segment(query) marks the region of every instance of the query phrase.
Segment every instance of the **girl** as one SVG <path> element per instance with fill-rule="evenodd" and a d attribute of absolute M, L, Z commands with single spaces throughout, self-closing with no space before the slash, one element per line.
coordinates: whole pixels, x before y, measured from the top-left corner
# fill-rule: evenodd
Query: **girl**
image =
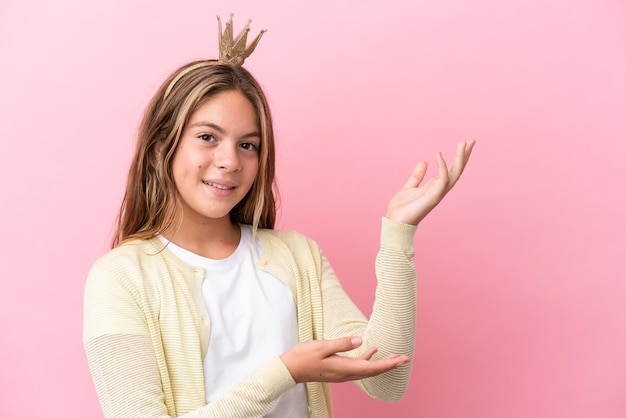
<path fill-rule="evenodd" d="M 108 417 L 332 417 L 328 382 L 355 381 L 368 395 L 389 401 L 399 400 L 407 387 L 410 369 L 407 365 L 414 346 L 416 284 L 413 256 L 413 237 L 417 225 L 457 182 L 470 156 L 474 141 L 459 142 L 453 164 L 448 168 L 441 155 L 437 153 L 438 176 L 422 185 L 427 163 L 420 162 L 403 188 L 393 198 L 382 221 L 381 246 L 376 262 L 377 288 L 373 312 L 368 321 L 344 292 L 325 256 L 313 241 L 294 232 L 273 230 L 275 218 L 274 175 L 274 140 L 271 115 L 263 91 L 250 73 L 240 66 L 261 35 L 244 51 L 246 30 L 233 42 L 230 21 L 220 43 L 220 60 L 194 62 L 180 68 L 167 79 L 150 102 L 141 125 L 111 251 L 93 264 L 85 289 L 84 340 L 88 361 L 104 414 Z"/>

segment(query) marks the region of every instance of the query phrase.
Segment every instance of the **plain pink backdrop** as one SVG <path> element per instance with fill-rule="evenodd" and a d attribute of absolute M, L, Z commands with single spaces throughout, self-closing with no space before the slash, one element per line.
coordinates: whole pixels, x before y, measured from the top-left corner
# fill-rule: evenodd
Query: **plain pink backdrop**
<path fill-rule="evenodd" d="M 234 12 L 237 28 L 252 16 L 252 30 L 269 29 L 247 66 L 265 86 L 273 108 L 278 136 L 279 183 L 282 194 L 281 227 L 296 229 L 315 238 L 325 250 L 347 290 L 368 314 L 374 294 L 373 259 L 377 249 L 379 223 L 387 201 L 421 158 L 430 161 L 438 149 L 451 158 L 456 141 L 473 137 L 479 140 L 466 174 L 453 192 L 419 228 L 416 239 L 419 298 L 416 351 L 408 394 L 397 405 L 368 399 L 350 383 L 333 386 L 337 417 L 512 418 L 594 417 L 615 418 L 626 416 L 626 89 L 626 1 L 590 0 L 288 1 L 61 1 L 1 0 L 0 7 L 0 172 L 2 180 L 0 330 L 0 417 L 101 417 L 81 342 L 83 282 L 92 262 L 106 251 L 139 120 L 147 101 L 168 73 L 186 61 L 216 56 L 216 16 Z"/>

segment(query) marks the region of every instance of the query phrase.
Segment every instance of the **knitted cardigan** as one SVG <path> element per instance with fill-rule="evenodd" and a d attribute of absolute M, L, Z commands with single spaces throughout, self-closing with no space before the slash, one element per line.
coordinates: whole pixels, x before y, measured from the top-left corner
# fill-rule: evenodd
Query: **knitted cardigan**
<path fill-rule="evenodd" d="M 200 268 L 184 264 L 155 238 L 128 242 L 112 250 L 93 264 L 86 283 L 85 292 L 83 340 L 90 369 L 105 417 L 187 417 L 191 418 L 228 417 L 264 417 L 280 394 L 294 386 L 295 382 L 280 357 L 276 357 L 210 404 L 205 399 L 202 363 L 209 343 L 210 322 L 200 289 L 205 272 Z M 293 292 L 297 311 L 299 342 L 359 335 L 363 340 L 363 346 L 344 354 L 357 357 L 368 347 L 377 346 L 376 359 L 392 353 L 412 356 L 414 345 L 416 301 L 416 283 L 413 259 L 414 226 L 402 224 L 383 218 L 380 249 L 376 259 L 377 290 L 373 311 L 369 322 L 344 292 L 329 263 L 315 242 L 293 231 L 260 229 L 257 234 L 261 242 L 263 254 L 257 266 L 283 281 Z M 410 366 L 403 366 L 383 374 L 356 382 L 369 396 L 395 402 L 402 397 L 408 384 Z M 332 417 L 329 385 L 324 383 L 306 383 L 310 415 L 314 418 Z"/>

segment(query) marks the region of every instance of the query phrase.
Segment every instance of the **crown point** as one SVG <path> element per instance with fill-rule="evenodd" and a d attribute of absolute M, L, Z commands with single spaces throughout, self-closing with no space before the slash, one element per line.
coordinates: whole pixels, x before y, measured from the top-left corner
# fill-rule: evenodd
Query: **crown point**
<path fill-rule="evenodd" d="M 253 19 L 249 19 L 248 22 L 242 29 L 237 36 L 233 36 L 233 26 L 232 24 L 233 14 L 231 13 L 229 21 L 226 23 L 224 31 L 222 32 L 221 21 L 218 15 L 219 31 L 219 58 L 218 62 L 228 64 L 232 64 L 241 66 L 246 58 L 253 52 L 261 37 L 266 31 L 264 28 L 260 32 L 248 46 L 247 43 L 247 36 L 250 30 L 249 26 Z"/>

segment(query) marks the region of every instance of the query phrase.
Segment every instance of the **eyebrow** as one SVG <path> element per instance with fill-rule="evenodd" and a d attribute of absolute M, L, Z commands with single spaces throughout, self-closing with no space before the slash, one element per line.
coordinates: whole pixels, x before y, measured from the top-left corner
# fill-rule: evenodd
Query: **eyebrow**
<path fill-rule="evenodd" d="M 221 134 L 225 134 L 226 133 L 224 129 L 218 125 L 215 124 L 210 122 L 200 121 L 190 125 L 191 128 L 198 127 L 208 127 L 213 129 L 217 131 Z M 240 139 L 252 138 L 256 137 L 260 138 L 262 136 L 261 135 L 258 131 L 254 131 L 246 134 L 240 137 Z"/>

